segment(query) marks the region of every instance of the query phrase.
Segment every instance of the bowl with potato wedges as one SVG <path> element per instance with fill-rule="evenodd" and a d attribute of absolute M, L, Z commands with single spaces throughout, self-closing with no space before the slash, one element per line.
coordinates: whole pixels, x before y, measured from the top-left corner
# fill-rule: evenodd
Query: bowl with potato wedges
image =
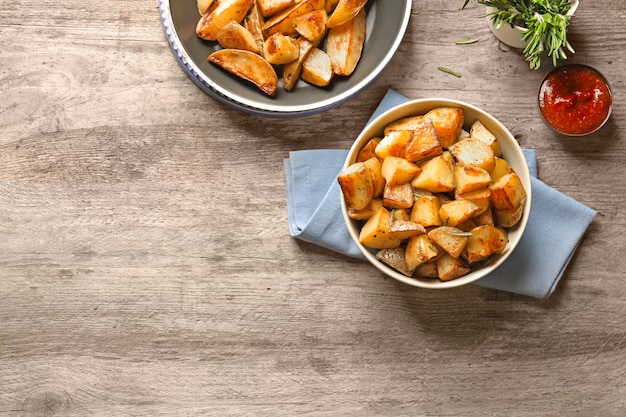
<path fill-rule="evenodd" d="M 381 0 L 158 0 L 163 27 L 170 46 L 183 69 L 193 82 L 214 99 L 244 112 L 263 116 L 289 118 L 306 116 L 326 111 L 354 98 L 373 83 L 391 61 L 403 38 L 411 13 L 411 0 L 393 0 L 393 7 L 386 6 Z"/>
<path fill-rule="evenodd" d="M 390 109 L 371 122 L 357 137 L 337 178 L 341 189 L 341 210 L 351 237 L 367 260 L 385 275 L 412 286 L 434 289 L 452 288 L 473 282 L 492 272 L 512 254 L 523 234 L 529 218 L 531 202 L 530 172 L 521 148 L 509 130 L 493 116 L 476 106 L 457 100 L 434 98 L 424 98 L 410 101 Z"/>

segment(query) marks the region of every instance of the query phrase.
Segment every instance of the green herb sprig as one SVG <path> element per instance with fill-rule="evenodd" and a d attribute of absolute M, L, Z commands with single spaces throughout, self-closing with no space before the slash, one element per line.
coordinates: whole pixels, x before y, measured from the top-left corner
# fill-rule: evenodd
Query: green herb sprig
<path fill-rule="evenodd" d="M 567 33 L 571 17 L 567 14 L 571 7 L 570 0 L 477 0 L 478 3 L 497 9 L 483 16 L 492 18 L 496 29 L 506 24 L 519 26 L 527 29 L 522 33 L 522 38 L 527 44 L 523 52 L 526 59 L 529 63 L 530 69 L 540 69 L 543 52 L 546 52 L 548 57 L 552 58 L 552 62 L 555 67 L 559 59 L 567 59 L 567 52 L 575 53 L 574 49 L 567 39 Z M 470 1 L 465 0 L 461 8 L 464 8 Z"/>

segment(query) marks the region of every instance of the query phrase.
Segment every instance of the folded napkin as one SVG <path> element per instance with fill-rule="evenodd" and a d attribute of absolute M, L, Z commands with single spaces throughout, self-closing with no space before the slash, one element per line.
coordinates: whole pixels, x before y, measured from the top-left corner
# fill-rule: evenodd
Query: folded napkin
<path fill-rule="evenodd" d="M 474 283 L 481 286 L 539 298 L 546 298 L 554 291 L 583 235 L 597 212 L 550 187 L 537 179 L 536 153 L 532 150 L 523 150 L 531 171 L 532 203 L 527 228 L 515 250 L 498 269 Z M 365 259 L 350 236 L 343 219 L 340 206 L 341 191 L 337 179 L 345 161 L 348 150 L 327 150 L 290 151 L 289 158 L 284 160 L 289 226 L 291 236 L 326 248 L 351 257 Z M 377 108 L 370 121 L 386 110 L 409 99 L 390 89 Z"/>

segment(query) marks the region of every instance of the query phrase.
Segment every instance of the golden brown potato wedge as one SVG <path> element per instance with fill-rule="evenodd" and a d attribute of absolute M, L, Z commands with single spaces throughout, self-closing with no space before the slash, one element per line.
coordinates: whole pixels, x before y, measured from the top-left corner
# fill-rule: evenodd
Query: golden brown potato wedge
<path fill-rule="evenodd" d="M 406 240 L 414 236 L 425 234 L 426 232 L 425 228 L 421 225 L 417 223 L 413 222 L 409 220 L 392 220 L 390 227 L 390 236 L 402 240 Z M 392 217 L 395 217 L 395 209 L 392 213 Z"/>
<path fill-rule="evenodd" d="M 264 21 L 264 19 L 260 12 L 258 7 L 255 4 L 250 10 L 244 21 L 244 27 L 251 33 L 255 40 L 259 53 L 262 53 L 262 50 L 264 39 L 262 28 Z"/>
<path fill-rule="evenodd" d="M 409 183 L 398 185 L 394 185 L 386 184 L 383 194 L 383 203 L 386 208 L 399 209 L 411 208 L 413 205 L 413 192 L 411 184 Z"/>
<path fill-rule="evenodd" d="M 382 165 L 377 157 L 372 157 L 363 162 L 363 163 L 369 177 L 372 183 L 373 193 L 373 198 L 376 198 L 382 196 L 384 190 L 385 184 L 385 179 L 382 173 Z"/>
<path fill-rule="evenodd" d="M 300 78 L 303 64 L 306 59 L 312 50 L 318 46 L 318 42 L 311 42 L 303 37 L 297 38 L 299 49 L 298 59 L 295 60 L 283 66 L 283 74 L 282 78 L 283 82 L 283 88 L 287 91 L 291 91 Z"/>
<path fill-rule="evenodd" d="M 411 136 L 411 131 L 403 130 L 396 131 L 392 131 L 387 134 L 380 140 L 375 149 L 376 155 L 381 159 L 391 156 L 404 158 L 406 151 L 406 147 Z"/>
<path fill-rule="evenodd" d="M 267 17 L 275 14 L 280 11 L 292 6 L 296 4 L 297 0 L 256 0 L 259 9 L 263 16 Z"/>
<path fill-rule="evenodd" d="M 497 210 L 506 210 L 517 209 L 523 202 L 526 197 L 526 193 L 520 178 L 516 173 L 512 172 L 501 177 L 497 181 L 490 185 L 491 196 L 490 198 L 492 206 Z"/>
<path fill-rule="evenodd" d="M 435 129 L 431 119 L 423 118 L 413 129 L 406 148 L 406 159 L 416 162 L 430 157 L 439 155 L 443 153 L 443 149 L 440 143 Z"/>
<path fill-rule="evenodd" d="M 298 42 L 295 38 L 278 33 L 274 33 L 265 40 L 263 44 L 263 55 L 270 64 L 278 65 L 287 64 L 297 60 L 299 56 L 299 46 Z"/>
<path fill-rule="evenodd" d="M 440 280 L 445 281 L 449 281 L 463 276 L 467 274 L 471 271 L 470 267 L 461 259 L 455 258 L 446 253 L 444 253 L 436 262 L 437 264 L 438 276 Z"/>
<path fill-rule="evenodd" d="M 338 176 L 338 180 L 345 200 L 348 206 L 360 210 L 365 208 L 369 204 L 373 197 L 373 186 L 367 167 L 361 162 L 356 162 L 343 169 Z"/>
<path fill-rule="evenodd" d="M 473 202 L 479 207 L 479 210 L 475 213 L 474 217 L 479 215 L 490 208 L 490 199 L 491 191 L 486 187 L 484 188 L 471 191 L 464 193 L 459 193 L 457 189 L 459 188 L 455 189 L 454 198 L 456 200 L 469 200 Z"/>
<path fill-rule="evenodd" d="M 297 17 L 318 9 L 323 9 L 325 5 L 325 0 L 303 0 L 297 2 L 292 6 L 272 16 L 264 23 L 263 30 L 266 38 L 275 33 L 280 33 L 285 35 L 294 36 L 297 34 L 293 24 L 293 19 Z"/>
<path fill-rule="evenodd" d="M 463 252 L 463 256 L 469 264 L 485 260 L 494 254 L 501 254 L 508 243 L 508 236 L 506 231 L 501 228 L 488 225 L 482 225 L 473 229 Z"/>
<path fill-rule="evenodd" d="M 497 157 L 495 159 L 494 167 L 490 173 L 492 181 L 498 181 L 501 177 L 514 171 L 508 164 L 507 160 Z"/>
<path fill-rule="evenodd" d="M 391 237 L 389 233 L 391 215 L 389 211 L 383 207 L 367 220 L 367 221 L 360 231 L 359 242 L 367 247 L 376 249 L 395 248 L 400 246 L 401 240 Z"/>
<path fill-rule="evenodd" d="M 375 258 L 386 264 L 392 268 L 403 274 L 407 276 L 411 276 L 414 271 L 407 266 L 405 259 L 405 251 L 403 247 L 396 247 L 398 248 L 382 249 L 375 254 Z"/>
<path fill-rule="evenodd" d="M 447 148 L 456 142 L 462 130 L 464 122 L 464 113 L 463 109 L 454 107 L 440 107 L 431 110 L 425 114 L 424 118 L 430 118 L 432 121 L 438 136 L 439 141 L 444 148 Z"/>
<path fill-rule="evenodd" d="M 436 244 L 429 239 L 427 234 L 419 234 L 409 239 L 406 246 L 405 253 L 405 260 L 409 269 L 415 269 L 420 265 L 431 261 L 437 258 L 443 251 L 437 248 Z"/>
<path fill-rule="evenodd" d="M 377 157 L 375 150 L 378 144 L 380 143 L 381 139 L 380 137 L 374 137 L 367 141 L 367 142 L 359 151 L 357 155 L 356 161 L 362 162 L 372 157 Z"/>
<path fill-rule="evenodd" d="M 415 199 L 411 214 L 410 220 L 426 227 L 437 226 L 441 226 L 443 222 L 439 214 L 439 211 L 441 207 L 441 201 L 437 196 L 431 195 L 422 195 Z"/>
<path fill-rule="evenodd" d="M 331 14 L 333 12 L 337 5 L 339 1 L 340 0 L 326 0 L 325 3 L 325 12 L 326 10 L 327 14 Z"/>
<path fill-rule="evenodd" d="M 407 130 L 411 131 L 418 127 L 421 123 L 423 119 L 424 115 L 418 115 L 416 116 L 410 116 L 403 118 L 399 119 L 396 121 L 392 122 L 385 126 L 384 131 L 385 135 L 392 131 L 397 130 Z"/>
<path fill-rule="evenodd" d="M 448 151 L 427 160 L 419 165 L 422 170 L 411 182 L 413 187 L 427 190 L 433 192 L 448 192 L 453 191 L 455 187 L 454 178 L 454 162 L 450 153 Z"/>
<path fill-rule="evenodd" d="M 490 131 L 483 125 L 481 121 L 477 120 L 472 125 L 469 132 L 471 137 L 478 139 L 484 142 L 491 147 L 496 157 L 500 157 L 502 154 L 498 141 L 494 134 Z"/>
<path fill-rule="evenodd" d="M 452 200 L 442 204 L 439 214 L 444 223 L 450 226 L 456 226 L 464 222 L 475 215 L 480 209 L 480 207 L 470 200 Z"/>
<path fill-rule="evenodd" d="M 198 0 L 196 1 L 197 5 L 197 8 L 200 15 L 201 16 L 205 14 L 213 2 L 213 0 Z"/>
<path fill-rule="evenodd" d="M 303 61 L 302 68 L 301 77 L 304 81 L 317 86 L 322 87 L 328 86 L 333 78 L 334 74 L 332 67 L 332 62 L 329 56 L 325 52 L 318 48 L 313 48 L 308 57 Z"/>
<path fill-rule="evenodd" d="M 213 52 L 208 58 L 209 62 L 213 63 L 234 74 L 241 78 L 251 82 L 268 95 L 274 96 L 277 86 L 277 75 L 273 67 L 264 58 L 259 55 L 249 51 L 233 49 L 224 49 Z"/>
<path fill-rule="evenodd" d="M 352 19 L 338 26 L 330 28 L 327 33 L 325 46 L 327 54 L 331 57 L 335 74 L 343 76 L 348 76 L 355 70 L 361 56 L 365 40 L 366 30 L 366 18 L 365 9 L 361 9 L 361 11 Z"/>
<path fill-rule="evenodd" d="M 381 168 L 382 175 L 384 178 L 387 184 L 395 186 L 410 182 L 422 169 L 414 163 L 407 160 L 407 159 L 391 156 L 389 156 L 383 160 Z"/>
<path fill-rule="evenodd" d="M 481 168 L 490 173 L 495 168 L 495 156 L 490 146 L 478 139 L 469 137 L 459 141 L 448 147 L 449 150 L 453 155 L 455 159 L 460 165 L 469 166 L 476 166 Z"/>
<path fill-rule="evenodd" d="M 328 27 L 331 28 L 337 27 L 351 20 L 360 13 L 363 9 L 367 2 L 367 0 L 339 0 L 334 8 L 333 12 L 328 20 Z"/>
<path fill-rule="evenodd" d="M 491 178 L 490 173 L 479 167 L 473 166 L 455 165 L 454 169 L 455 179 L 455 192 L 462 194 L 481 189 L 485 189 L 491 182 Z"/>
<path fill-rule="evenodd" d="M 260 51 L 257 43 L 253 35 L 243 26 L 235 21 L 231 21 L 223 27 L 217 34 L 217 41 L 223 48 L 230 49 L 236 49 L 247 50 L 256 53 Z"/>
<path fill-rule="evenodd" d="M 435 243 L 453 257 L 458 258 L 461 254 L 467 243 L 469 238 L 468 233 L 462 231 L 462 230 L 455 227 L 447 226 L 441 226 L 430 230 L 427 234 L 429 239 Z"/>
<path fill-rule="evenodd" d="M 292 23 L 296 31 L 301 35 L 311 41 L 315 41 L 321 37 L 326 33 L 326 29 L 327 15 L 325 9 L 319 9 L 299 16 L 297 16 L 292 19 Z"/>
<path fill-rule="evenodd" d="M 211 5 L 205 14 L 199 20 L 196 27 L 196 32 L 197 36 L 204 40 L 215 41 L 220 30 L 231 21 L 241 23 L 254 3 L 254 0 L 215 0 Z"/>

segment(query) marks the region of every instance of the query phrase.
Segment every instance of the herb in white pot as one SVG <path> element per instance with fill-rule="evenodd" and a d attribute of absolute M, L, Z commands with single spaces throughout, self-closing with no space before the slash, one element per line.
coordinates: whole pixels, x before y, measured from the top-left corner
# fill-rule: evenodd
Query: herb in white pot
<path fill-rule="evenodd" d="M 574 49 L 568 41 L 567 36 L 571 17 L 578 6 L 578 0 L 476 0 L 487 7 L 487 13 L 482 16 L 491 18 L 495 31 L 507 25 L 519 28 L 524 47 L 523 53 L 529 63 L 531 70 L 540 68 L 542 56 L 544 52 L 551 58 L 555 67 L 559 59 L 567 59 L 566 51 L 575 53 Z M 462 9 L 468 4 L 470 0 L 465 0 Z"/>

